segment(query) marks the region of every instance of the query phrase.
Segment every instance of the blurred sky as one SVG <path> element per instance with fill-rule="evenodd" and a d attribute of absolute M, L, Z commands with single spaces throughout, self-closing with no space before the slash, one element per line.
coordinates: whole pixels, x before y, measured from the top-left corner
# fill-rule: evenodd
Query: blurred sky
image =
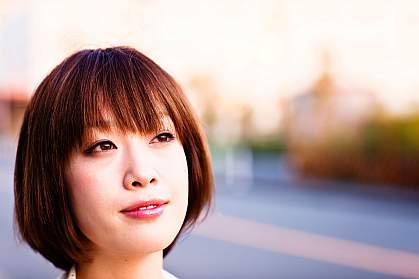
<path fill-rule="evenodd" d="M 372 91 L 393 112 L 404 112 L 419 102 L 419 81 L 416 76 L 419 71 L 419 2 L 404 0 L 358 0 L 346 1 L 324 0 L 268 0 L 252 1 L 248 0 L 208 1 L 179 0 L 175 1 L 148 0 L 93 1 L 15 0 L 0 0 L 0 89 L 19 88 L 31 95 L 34 88 L 51 69 L 67 55 L 81 48 L 115 45 L 131 45 L 144 52 L 175 76 L 190 94 L 189 81 L 197 76 L 204 76 L 214 81 L 216 92 L 224 103 L 250 103 L 255 109 L 255 116 L 259 125 L 271 125 L 276 122 L 265 120 L 278 118 L 278 99 L 295 95 L 307 89 L 319 75 L 322 65 L 322 52 L 328 51 L 332 60 L 330 70 L 339 82 L 354 87 Z"/>

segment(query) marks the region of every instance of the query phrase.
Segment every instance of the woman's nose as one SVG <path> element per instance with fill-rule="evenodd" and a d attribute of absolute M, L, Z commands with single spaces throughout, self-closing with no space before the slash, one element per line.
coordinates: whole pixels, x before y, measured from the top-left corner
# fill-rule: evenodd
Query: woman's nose
<path fill-rule="evenodd" d="M 124 187 L 129 190 L 135 190 L 146 187 L 150 185 L 157 184 L 158 180 L 157 173 L 153 167 L 151 160 L 146 160 L 145 158 L 141 159 L 135 156 L 131 155 L 127 165 L 127 167 L 124 179 Z"/>
<path fill-rule="evenodd" d="M 141 174 L 130 174 L 126 175 L 126 177 L 124 183 L 124 187 L 129 190 L 136 190 L 139 188 L 147 187 L 149 185 L 155 184 L 157 183 L 157 179 L 150 173 L 143 173 Z"/>

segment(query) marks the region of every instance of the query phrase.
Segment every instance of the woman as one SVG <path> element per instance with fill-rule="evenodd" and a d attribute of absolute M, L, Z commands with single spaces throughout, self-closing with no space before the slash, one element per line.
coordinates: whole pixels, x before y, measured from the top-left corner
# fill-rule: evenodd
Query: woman
<path fill-rule="evenodd" d="M 15 198 L 15 215 L 21 238 L 57 267 L 67 271 L 61 278 L 176 278 L 163 269 L 163 258 L 171 250 L 180 234 L 198 222 L 201 216 L 205 217 L 211 202 L 213 187 L 211 165 L 204 135 L 187 99 L 172 77 L 151 60 L 136 50 L 128 47 L 84 50 L 74 53 L 53 69 L 36 90 L 26 110 L 19 138 L 16 159 L 14 184 Z"/>

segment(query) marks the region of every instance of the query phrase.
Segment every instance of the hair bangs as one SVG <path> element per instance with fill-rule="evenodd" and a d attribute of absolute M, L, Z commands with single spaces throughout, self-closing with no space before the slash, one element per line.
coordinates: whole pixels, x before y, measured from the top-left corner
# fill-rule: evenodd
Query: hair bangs
<path fill-rule="evenodd" d="M 98 130 L 107 132 L 114 129 L 124 133 L 132 132 L 139 133 L 144 135 L 156 132 L 167 127 L 164 120 L 167 115 L 167 110 L 162 90 L 157 83 L 153 82 L 153 75 L 137 60 L 115 52 L 105 59 L 102 58 L 106 50 L 96 51 L 95 62 L 85 63 L 92 66 L 92 68 L 87 67 L 86 72 L 82 75 L 85 80 L 81 81 L 79 85 L 90 85 L 83 88 L 80 86 L 79 105 L 80 116 L 81 120 L 74 123 L 82 126 L 77 129 L 82 131 L 78 140 L 80 144 L 93 138 L 93 131 Z"/>

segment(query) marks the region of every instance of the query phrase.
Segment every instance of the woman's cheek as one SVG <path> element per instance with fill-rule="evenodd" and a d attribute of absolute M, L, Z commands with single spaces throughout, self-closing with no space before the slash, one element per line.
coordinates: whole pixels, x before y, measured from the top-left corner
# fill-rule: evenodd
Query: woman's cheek
<path fill-rule="evenodd" d="M 113 183 L 112 181 L 111 173 L 105 168 L 99 168 L 93 164 L 82 162 L 74 162 L 68 181 L 72 198 L 72 202 L 75 208 L 77 217 L 83 219 L 90 217 L 88 216 L 102 207 L 102 203 L 106 201 L 106 197 L 113 196 L 109 193 L 112 189 L 108 185 Z M 86 210 L 87 207 L 90 210 Z"/>

